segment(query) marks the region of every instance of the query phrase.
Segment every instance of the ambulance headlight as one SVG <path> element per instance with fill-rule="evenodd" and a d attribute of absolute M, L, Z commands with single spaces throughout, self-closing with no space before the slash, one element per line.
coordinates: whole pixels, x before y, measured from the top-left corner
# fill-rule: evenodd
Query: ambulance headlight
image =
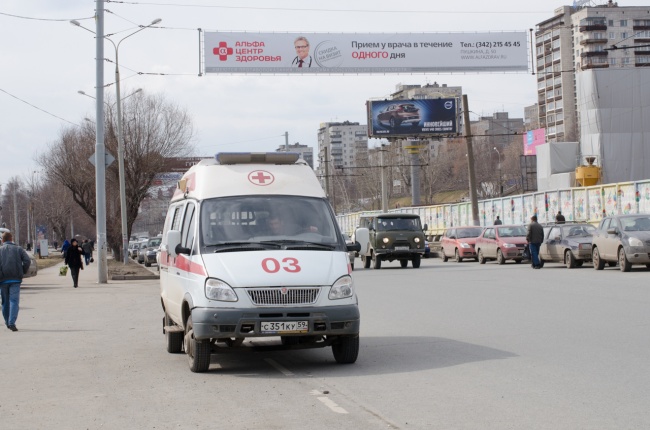
<path fill-rule="evenodd" d="M 329 299 L 332 300 L 347 298 L 351 297 L 353 294 L 353 282 L 351 277 L 346 275 L 338 279 L 332 286 L 329 293 Z"/>
<path fill-rule="evenodd" d="M 226 283 L 220 280 L 211 278 L 206 281 L 205 286 L 205 294 L 207 299 L 213 300 L 230 302 L 234 302 L 238 301 L 238 297 L 232 288 Z"/>

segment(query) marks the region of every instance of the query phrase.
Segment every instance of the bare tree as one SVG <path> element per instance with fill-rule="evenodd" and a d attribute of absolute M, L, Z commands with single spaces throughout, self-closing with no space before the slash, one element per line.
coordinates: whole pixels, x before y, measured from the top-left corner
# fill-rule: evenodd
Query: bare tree
<path fill-rule="evenodd" d="M 191 139 L 193 134 L 191 120 L 187 112 L 157 95 L 146 95 L 141 92 L 124 100 L 122 106 L 128 236 L 130 237 L 131 227 L 138 214 L 139 206 L 153 183 L 155 176 L 163 171 L 163 158 L 186 156 L 192 153 Z M 64 129 L 58 139 L 49 146 L 48 150 L 37 158 L 37 162 L 44 168 L 46 174 L 60 182 L 71 191 L 73 200 L 96 222 L 95 169 L 88 160 L 94 152 L 95 130 L 91 122 L 84 122 L 83 126 Z M 113 250 L 117 258 L 121 259 L 121 249 L 122 241 L 120 216 L 118 163 L 114 162 L 106 170 L 107 202 L 107 243 Z M 105 115 L 105 145 L 108 152 L 117 156 L 118 150 L 116 108 L 111 104 Z"/>

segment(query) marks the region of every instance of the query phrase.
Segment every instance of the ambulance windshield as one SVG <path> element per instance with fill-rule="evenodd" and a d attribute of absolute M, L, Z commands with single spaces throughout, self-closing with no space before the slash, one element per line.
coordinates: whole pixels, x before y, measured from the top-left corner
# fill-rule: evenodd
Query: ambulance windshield
<path fill-rule="evenodd" d="M 332 214 L 327 202 L 323 199 L 295 196 L 245 196 L 217 198 L 204 201 L 201 206 L 201 228 L 202 246 L 209 246 L 236 243 L 241 244 L 271 241 L 303 241 L 312 243 L 336 245 L 339 241 Z"/>

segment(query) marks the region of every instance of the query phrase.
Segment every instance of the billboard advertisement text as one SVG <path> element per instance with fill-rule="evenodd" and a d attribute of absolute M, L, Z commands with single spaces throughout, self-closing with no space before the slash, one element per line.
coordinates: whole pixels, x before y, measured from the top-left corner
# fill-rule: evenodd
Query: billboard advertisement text
<path fill-rule="evenodd" d="M 206 73 L 251 73 L 260 74 L 269 73 L 310 74 L 440 72 L 483 72 L 528 71 L 527 32 L 472 33 L 416 33 L 394 34 L 389 33 L 363 34 L 308 33 L 302 34 L 278 33 L 204 32 L 204 64 Z"/>
<path fill-rule="evenodd" d="M 457 133 L 457 100 L 453 98 L 440 99 L 394 100 L 372 101 L 367 102 L 369 135 L 373 137 L 418 136 L 449 134 Z"/>

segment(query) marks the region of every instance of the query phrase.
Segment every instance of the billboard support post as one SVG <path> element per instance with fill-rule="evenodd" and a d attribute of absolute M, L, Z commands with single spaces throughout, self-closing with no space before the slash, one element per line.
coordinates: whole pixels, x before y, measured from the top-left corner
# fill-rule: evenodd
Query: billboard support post
<path fill-rule="evenodd" d="M 477 226 L 480 225 L 478 213 L 478 202 L 476 188 L 476 183 L 474 167 L 474 161 L 472 143 L 471 127 L 470 123 L 468 101 L 467 95 L 463 94 L 462 98 L 463 104 L 463 113 L 465 134 L 467 146 L 467 152 L 469 176 L 469 188 L 472 212 L 473 225 Z"/>
<path fill-rule="evenodd" d="M 384 149 L 384 145 L 382 142 L 380 152 L 380 158 L 381 180 L 381 206 L 384 213 L 388 211 L 388 202 L 385 172 L 384 153 L 386 150 Z"/>

